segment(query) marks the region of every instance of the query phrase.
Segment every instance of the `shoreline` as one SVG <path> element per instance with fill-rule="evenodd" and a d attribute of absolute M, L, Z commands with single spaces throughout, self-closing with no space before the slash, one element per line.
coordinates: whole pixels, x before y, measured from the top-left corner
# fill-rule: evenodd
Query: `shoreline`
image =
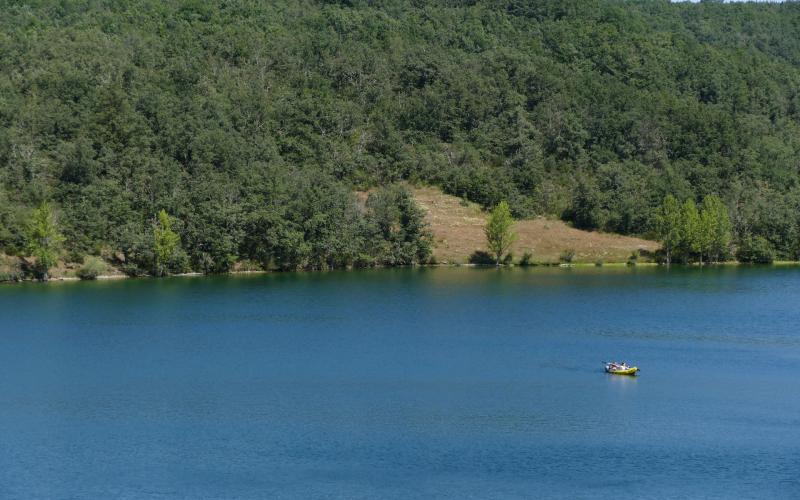
<path fill-rule="evenodd" d="M 353 271 L 383 269 L 416 268 L 458 268 L 462 267 L 480 269 L 521 269 L 542 268 L 581 269 L 598 269 L 609 268 L 617 270 L 624 268 L 636 269 L 640 267 L 651 268 L 663 267 L 667 269 L 671 267 L 679 268 L 734 267 L 800 267 L 800 261 L 790 261 L 782 260 L 767 264 L 741 263 L 737 261 L 731 261 L 708 264 L 675 264 L 667 265 L 654 262 L 643 262 L 632 265 L 625 262 L 611 262 L 600 265 L 589 262 L 563 263 L 552 262 L 538 263 L 525 266 L 517 265 L 498 266 L 466 263 L 443 263 L 406 266 L 379 266 L 368 268 L 341 268 L 325 270 L 298 270 L 280 271 L 252 270 L 234 271 L 208 274 L 199 272 L 193 272 L 173 274 L 161 277 L 147 275 L 137 276 L 130 276 L 123 274 L 113 274 L 101 275 L 91 280 L 84 280 L 76 276 L 68 276 L 52 277 L 46 281 L 42 281 L 31 278 L 19 280 L 12 280 L 0 281 L 0 285 L 30 283 L 67 283 L 87 281 L 117 281 L 133 279 L 191 278 L 218 276 L 231 276 L 298 273 L 333 271 Z"/>

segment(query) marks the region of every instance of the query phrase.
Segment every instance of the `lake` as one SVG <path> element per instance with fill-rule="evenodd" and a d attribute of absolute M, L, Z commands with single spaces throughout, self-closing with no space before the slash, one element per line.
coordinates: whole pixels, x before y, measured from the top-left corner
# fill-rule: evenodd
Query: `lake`
<path fill-rule="evenodd" d="M 800 268 L 725 267 L 702 269 L 660 268 L 402 269 L 0 286 L 0 497 L 5 499 L 70 498 L 244 498 L 454 498 L 603 498 L 628 495 L 644 498 L 800 498 Z M 642 368 L 637 378 L 604 374 L 602 360 L 621 359 Z"/>

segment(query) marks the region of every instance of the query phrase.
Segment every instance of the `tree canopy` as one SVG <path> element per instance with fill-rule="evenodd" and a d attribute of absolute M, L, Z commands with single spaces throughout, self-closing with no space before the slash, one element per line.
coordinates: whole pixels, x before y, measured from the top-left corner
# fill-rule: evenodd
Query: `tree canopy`
<path fill-rule="evenodd" d="M 705 196 L 699 209 L 692 199 L 688 199 L 680 206 L 674 196 L 668 194 L 656 214 L 656 233 L 663 243 L 662 248 L 664 259 L 668 265 L 675 256 L 685 262 L 696 260 L 700 262 L 718 262 L 725 259 L 731 253 L 732 227 L 728 211 L 719 197 L 712 195 Z"/>
<path fill-rule="evenodd" d="M 171 216 L 189 268 L 223 272 L 243 258 L 285 268 L 416 262 L 426 254 L 418 227 L 385 225 L 387 219 L 410 210 L 406 197 L 392 195 L 363 207 L 353 191 L 391 186 L 400 181 L 431 183 L 490 208 L 506 199 L 514 217 L 558 216 L 585 228 L 636 234 L 656 232 L 659 208 L 667 193 L 696 204 L 715 195 L 729 213 L 735 242 L 762 238 L 780 258 L 797 257 L 800 243 L 800 4 L 596 0 L 347 1 L 206 2 L 167 0 L 0 3 L 0 252 L 24 253 L 26 218 L 45 200 L 57 208 L 66 251 L 73 255 L 98 254 L 110 248 L 132 273 L 151 271 L 155 260 L 152 222 L 161 209 Z M 722 250 L 709 247 L 705 260 Z"/>
<path fill-rule="evenodd" d="M 34 267 L 37 275 L 44 280 L 48 280 L 49 269 L 56 264 L 64 238 L 58 231 L 55 215 L 52 209 L 48 203 L 44 202 L 33 213 L 27 227 L 26 236 L 28 253 L 35 258 Z"/>

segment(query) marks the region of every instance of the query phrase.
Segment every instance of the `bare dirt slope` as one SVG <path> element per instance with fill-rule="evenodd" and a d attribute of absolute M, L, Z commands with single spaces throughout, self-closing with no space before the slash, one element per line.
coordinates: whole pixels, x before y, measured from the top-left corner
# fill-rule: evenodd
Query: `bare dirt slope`
<path fill-rule="evenodd" d="M 614 234 L 577 230 L 560 221 L 538 218 L 518 221 L 514 227 L 519 237 L 512 249 L 516 260 L 526 251 L 532 251 L 535 262 L 557 262 L 563 250 L 574 249 L 576 262 L 595 262 L 600 259 L 606 262 L 625 262 L 634 250 L 655 251 L 659 246 L 658 242 Z M 477 250 L 486 250 L 484 231 L 486 215 L 477 204 L 465 202 L 457 197 L 444 194 L 437 188 L 425 187 L 413 189 L 416 200 L 427 212 L 427 219 L 434 234 L 435 245 L 434 254 L 439 262 L 466 263 L 470 254 Z"/>

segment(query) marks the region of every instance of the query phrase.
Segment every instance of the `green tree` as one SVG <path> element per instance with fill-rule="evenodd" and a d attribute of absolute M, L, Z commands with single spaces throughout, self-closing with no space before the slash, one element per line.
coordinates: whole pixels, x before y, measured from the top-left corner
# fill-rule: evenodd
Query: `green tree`
<path fill-rule="evenodd" d="M 747 237 L 742 240 L 736 252 L 736 258 L 739 262 L 746 263 L 751 263 L 768 264 L 773 262 L 774 258 L 774 250 L 770 242 L 761 236 Z"/>
<path fill-rule="evenodd" d="M 682 217 L 681 208 L 677 200 L 673 195 L 669 194 L 664 199 L 655 216 L 655 229 L 657 236 L 661 241 L 665 256 L 667 265 L 671 263 L 672 256 L 675 250 L 680 247 L 682 239 Z"/>
<path fill-rule="evenodd" d="M 158 221 L 154 228 L 155 275 L 162 276 L 168 272 L 168 267 L 175 256 L 180 244 L 180 236 L 172 230 L 173 219 L 163 208 L 158 214 Z"/>
<path fill-rule="evenodd" d="M 484 231 L 487 239 L 488 248 L 494 256 L 498 266 L 504 255 L 516 240 L 517 236 L 513 230 L 514 220 L 512 216 L 507 201 L 501 201 L 491 213 L 488 220 Z"/>
<path fill-rule="evenodd" d="M 700 235 L 701 228 L 700 215 L 696 205 L 692 199 L 687 199 L 681 207 L 680 242 L 678 247 L 681 257 L 687 262 L 692 260 L 696 255 L 702 251 L 702 238 Z"/>
<path fill-rule="evenodd" d="M 707 195 L 703 200 L 701 207 L 700 214 L 702 233 L 701 243 L 708 262 L 718 262 L 720 258 L 728 254 L 732 236 L 732 225 L 727 207 L 717 195 Z"/>
<path fill-rule="evenodd" d="M 715 213 L 705 209 L 705 198 L 698 211 L 697 225 L 695 229 L 695 245 L 694 247 L 701 264 L 711 262 L 710 254 L 714 236 L 715 218 Z"/>
<path fill-rule="evenodd" d="M 33 213 L 29 221 L 26 232 L 27 252 L 36 259 L 35 271 L 40 280 L 49 280 L 49 269 L 57 263 L 58 255 L 61 249 L 64 238 L 59 231 L 54 212 L 47 202 L 43 202 Z"/>
<path fill-rule="evenodd" d="M 424 212 L 417 204 L 409 190 L 401 185 L 393 185 L 370 194 L 366 204 L 368 211 L 367 219 L 374 232 L 369 239 L 374 243 L 379 241 L 380 250 L 375 252 L 382 264 L 395 265 L 410 265 L 427 262 L 431 254 L 432 235 L 424 217 Z"/>
<path fill-rule="evenodd" d="M 582 177 L 577 184 L 573 198 L 572 205 L 572 219 L 575 226 L 584 229 L 595 229 L 602 228 L 606 220 L 601 194 L 595 182 L 589 179 Z"/>

